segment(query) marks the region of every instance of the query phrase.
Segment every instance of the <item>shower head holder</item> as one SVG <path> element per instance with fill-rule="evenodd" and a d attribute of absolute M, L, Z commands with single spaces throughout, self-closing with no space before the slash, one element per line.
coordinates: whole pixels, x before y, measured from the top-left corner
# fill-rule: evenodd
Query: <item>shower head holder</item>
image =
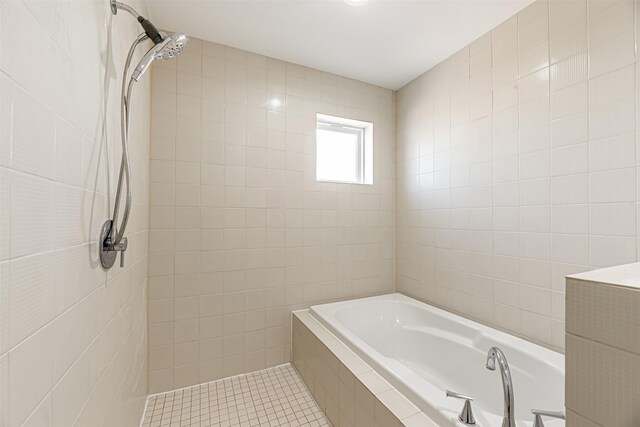
<path fill-rule="evenodd" d="M 139 14 L 136 10 L 129 6 L 123 3 L 119 2 L 115 0 L 111 0 L 110 5 L 112 14 L 116 15 L 119 10 L 124 10 L 128 12 L 135 17 L 143 28 L 148 38 L 152 40 L 154 44 L 158 44 L 164 40 L 164 37 L 151 21 Z"/>
<path fill-rule="evenodd" d="M 134 85 L 150 67 L 153 61 L 172 59 L 184 50 L 189 40 L 186 35 L 177 33 L 168 36 L 160 31 L 147 19 L 138 13 L 132 7 L 114 0 L 110 0 L 111 11 L 115 16 L 119 10 L 125 10 L 136 18 L 144 30 L 133 43 L 126 58 L 122 81 L 121 104 L 121 129 L 122 157 L 112 217 L 103 224 L 101 231 L 99 253 L 101 263 L 104 269 L 108 270 L 114 265 L 118 252 L 120 253 L 120 266 L 124 268 L 124 255 L 128 245 L 128 239 L 124 236 L 130 215 L 132 202 L 132 190 L 130 164 L 128 151 L 129 125 L 132 89 Z M 154 44 L 142 58 L 128 80 L 127 76 L 136 47 L 148 39 L 152 40 Z M 125 203 L 121 220 L 119 214 L 121 197 L 124 193 Z"/>

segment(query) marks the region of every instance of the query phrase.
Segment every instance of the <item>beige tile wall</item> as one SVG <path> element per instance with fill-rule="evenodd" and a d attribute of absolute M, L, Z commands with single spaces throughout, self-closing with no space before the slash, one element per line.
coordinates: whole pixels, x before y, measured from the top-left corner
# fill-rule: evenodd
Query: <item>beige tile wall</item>
<path fill-rule="evenodd" d="M 636 67 L 635 41 L 637 1 L 539 0 L 398 91 L 397 104 L 397 290 L 561 350 L 564 346 L 564 275 L 637 260 L 637 230 Z"/>
<path fill-rule="evenodd" d="M 573 425 L 630 426 L 636 426 L 640 418 L 640 350 L 638 342 L 640 324 L 638 313 L 638 304 L 640 300 L 640 289 L 636 287 L 613 286 L 609 284 L 568 278 L 567 283 L 566 407 L 576 415 L 570 415 L 569 420 L 575 418 Z"/>
<path fill-rule="evenodd" d="M 394 290 L 394 95 L 392 91 L 217 44 L 194 40 L 176 62 L 156 63 L 153 69 L 150 216 L 149 348 L 150 392 L 158 392 L 285 363 L 289 359 L 290 335 L 289 311 L 321 302 Z M 319 183 L 315 181 L 315 116 L 317 112 L 374 122 L 374 185 Z"/>
<path fill-rule="evenodd" d="M 144 406 L 147 378 L 146 307 L 149 128 L 149 78 L 139 84 L 135 94 L 131 147 L 133 174 L 134 203 L 129 232 L 128 266 L 105 273 L 98 262 L 96 242 L 101 224 L 107 219 L 113 199 L 119 156 L 119 99 L 121 67 L 130 44 L 139 33 L 139 25 L 126 13 L 112 19 L 107 1 L 35 1 L 1 0 L 0 11 L 0 426 L 138 425 Z M 144 12 L 144 4 L 133 3 Z"/>

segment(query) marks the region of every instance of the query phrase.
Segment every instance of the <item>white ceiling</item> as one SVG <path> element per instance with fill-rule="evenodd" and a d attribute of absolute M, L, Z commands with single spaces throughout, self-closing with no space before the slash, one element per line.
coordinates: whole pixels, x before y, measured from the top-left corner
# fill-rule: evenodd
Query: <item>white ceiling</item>
<path fill-rule="evenodd" d="M 531 3 L 532 0 L 371 0 L 353 7 L 342 0 L 147 0 L 149 16 L 158 27 L 174 31 L 178 30 L 192 36 L 337 74 L 393 89 L 399 88 Z"/>

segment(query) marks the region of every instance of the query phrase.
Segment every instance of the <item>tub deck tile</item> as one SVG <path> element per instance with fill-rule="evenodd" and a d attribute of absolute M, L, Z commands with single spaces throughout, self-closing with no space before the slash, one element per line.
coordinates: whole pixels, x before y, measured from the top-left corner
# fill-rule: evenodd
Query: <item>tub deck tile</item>
<path fill-rule="evenodd" d="M 395 389 L 391 389 L 380 394 L 376 395 L 385 406 L 393 412 L 396 416 L 402 420 L 416 414 L 421 412 L 418 408 L 405 398 L 400 392 Z"/>
<path fill-rule="evenodd" d="M 293 331 L 293 362 L 312 393 L 320 403 L 320 407 L 335 427 L 437 427 L 436 423 L 432 420 L 396 389 L 310 314 L 308 310 L 293 311 L 292 325 Z"/>
<path fill-rule="evenodd" d="M 356 375 L 359 380 L 375 395 L 378 395 L 389 390 L 393 388 L 387 381 L 374 371 L 370 370 L 361 374 Z"/>
<path fill-rule="evenodd" d="M 402 420 L 404 427 L 437 427 L 439 426 L 423 413 L 419 413 Z"/>

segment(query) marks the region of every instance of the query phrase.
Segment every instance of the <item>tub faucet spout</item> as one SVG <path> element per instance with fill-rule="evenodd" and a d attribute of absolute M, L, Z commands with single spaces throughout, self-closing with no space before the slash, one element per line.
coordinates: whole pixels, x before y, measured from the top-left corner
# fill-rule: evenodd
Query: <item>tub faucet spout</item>
<path fill-rule="evenodd" d="M 513 385 L 509 367 L 507 360 L 503 352 L 497 347 L 492 347 L 489 351 L 487 357 L 486 368 L 492 371 L 496 369 L 496 361 L 497 359 L 500 370 L 503 387 L 504 399 L 504 413 L 502 427 L 516 427 L 515 418 Z"/>

